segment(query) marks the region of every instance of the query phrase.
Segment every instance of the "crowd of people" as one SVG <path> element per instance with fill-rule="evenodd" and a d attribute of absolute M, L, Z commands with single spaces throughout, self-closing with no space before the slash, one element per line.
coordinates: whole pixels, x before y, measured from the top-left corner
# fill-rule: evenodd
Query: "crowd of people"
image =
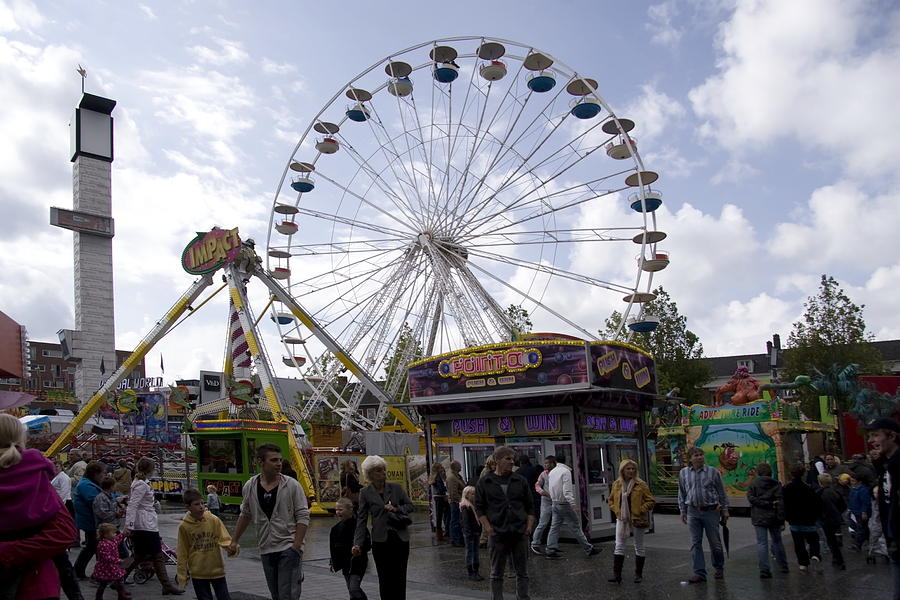
<path fill-rule="evenodd" d="M 239 541 L 251 523 L 255 528 L 263 575 L 273 600 L 296 600 L 302 592 L 304 542 L 309 522 L 308 500 L 296 479 L 284 474 L 281 448 L 271 443 L 257 447 L 258 472 L 243 487 L 239 518 L 231 535 L 216 513 L 221 506 L 215 489 L 185 491 L 183 498 L 187 510 L 178 527 L 176 581 L 169 580 L 157 516 L 160 508 L 149 482 L 156 465 L 150 458 L 106 464 L 72 453 L 67 470 L 58 459 L 52 463 L 35 450 L 25 449 L 25 427 L 11 415 L 0 414 L 0 600 L 60 598 L 60 590 L 70 600 L 80 600 L 91 560 L 97 600 L 111 587 L 119 600 L 131 598 L 123 581 L 137 567 L 155 573 L 164 595 L 180 595 L 190 582 L 198 599 L 230 600 L 223 553 L 233 557 L 240 552 Z M 782 537 L 785 528 L 791 533 L 798 571 L 821 570 L 826 551 L 835 569 L 845 570 L 845 549 L 892 563 L 894 598 L 900 600 L 900 500 L 892 482 L 900 480 L 900 422 L 880 418 L 869 426 L 870 456 L 856 455 L 846 463 L 832 453 L 790 466 L 791 481 L 782 486 L 767 463 L 759 464 L 747 495 L 756 534 L 759 576 L 764 579 L 792 570 Z M 529 599 L 528 559 L 531 552 L 552 561 L 560 557 L 559 534 L 567 525 L 587 558 L 601 552 L 587 537 L 573 491 L 572 469 L 562 457 L 547 456 L 541 466 L 503 446 L 497 448 L 476 481 L 465 482 L 458 462 L 433 467 L 430 480 L 436 541 L 464 549 L 468 578 L 482 581 L 480 551 L 487 549 L 492 600 L 502 600 L 506 573 L 515 580 L 516 599 Z M 355 466 L 342 469 L 342 490 L 329 540 L 331 570 L 343 575 L 350 600 L 367 600 L 362 584 L 371 550 L 382 600 L 405 600 L 413 505 L 402 485 L 387 481 L 387 466 L 383 458 L 369 455 L 361 465 L 366 486 L 361 485 Z M 703 584 L 708 578 L 703 539 L 708 540 L 714 579 L 725 579 L 725 559 L 720 529 L 730 517 L 728 499 L 720 472 L 706 463 L 702 449 L 688 449 L 688 464 L 678 475 L 678 506 L 690 535 L 693 574 L 686 584 Z M 652 521 L 654 499 L 634 460 L 623 459 L 607 500 L 616 522 L 611 584 L 622 584 L 628 538 L 634 546 L 634 584 L 643 581 L 646 556 L 644 536 Z M 73 546 L 80 552 L 72 565 L 67 550 Z"/>

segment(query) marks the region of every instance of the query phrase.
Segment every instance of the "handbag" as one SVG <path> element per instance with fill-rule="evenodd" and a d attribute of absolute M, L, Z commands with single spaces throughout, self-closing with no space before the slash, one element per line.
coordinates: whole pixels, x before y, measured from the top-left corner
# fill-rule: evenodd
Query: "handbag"
<path fill-rule="evenodd" d="M 394 512 L 387 512 L 387 521 L 390 526 L 398 530 L 406 529 L 410 525 L 412 524 L 412 518 L 405 513 L 396 511 Z"/>

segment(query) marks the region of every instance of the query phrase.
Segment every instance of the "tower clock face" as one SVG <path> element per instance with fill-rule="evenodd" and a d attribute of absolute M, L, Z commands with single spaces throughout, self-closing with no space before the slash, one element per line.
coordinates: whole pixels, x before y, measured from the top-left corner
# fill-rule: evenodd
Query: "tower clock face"
<path fill-rule="evenodd" d="M 112 159 L 112 116 L 85 109 L 79 109 L 80 153 L 108 159 Z"/>

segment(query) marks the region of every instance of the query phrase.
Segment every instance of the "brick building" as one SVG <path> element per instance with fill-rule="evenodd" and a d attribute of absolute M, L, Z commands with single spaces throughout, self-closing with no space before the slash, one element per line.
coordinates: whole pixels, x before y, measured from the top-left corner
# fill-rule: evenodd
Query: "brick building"
<path fill-rule="evenodd" d="M 32 341 L 25 341 L 26 372 L 23 377 L 9 377 L 0 379 L 0 390 L 20 391 L 35 395 L 39 400 L 57 403 L 70 403 L 75 401 L 75 378 L 76 362 L 72 360 L 64 360 L 60 343 Z M 104 365 L 106 371 L 102 378 L 108 378 L 130 355 L 130 351 L 116 350 L 117 365 Z M 127 375 L 129 379 L 145 378 L 145 364 L 143 359 L 133 372 Z"/>

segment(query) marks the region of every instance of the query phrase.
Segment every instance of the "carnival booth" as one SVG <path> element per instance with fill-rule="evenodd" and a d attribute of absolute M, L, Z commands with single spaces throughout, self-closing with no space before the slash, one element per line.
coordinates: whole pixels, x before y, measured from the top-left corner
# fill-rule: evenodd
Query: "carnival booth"
<path fill-rule="evenodd" d="M 665 416 L 656 415 L 659 427 L 652 431 L 649 444 L 653 457 L 653 476 L 650 484 L 660 504 L 677 504 L 677 480 L 680 469 L 687 465 L 686 450 L 696 445 L 704 450 L 706 463 L 718 469 L 722 475 L 731 506 L 748 507 L 747 490 L 756 476 L 756 465 L 764 461 L 772 465 L 773 477 L 785 483 L 790 480 L 789 467 L 796 462 L 807 462 L 809 457 L 824 452 L 827 436 L 835 432 L 835 425 L 803 419 L 798 403 L 776 397 L 772 399 L 769 392 L 764 392 L 764 398 L 741 404 L 727 403 L 717 406 L 699 404 L 673 407 L 668 424 Z"/>
<path fill-rule="evenodd" d="M 435 448 L 438 456 L 429 456 L 428 462 L 458 460 L 463 466 L 463 475 L 470 483 L 478 478 L 487 458 L 499 445 L 507 445 L 540 465 L 546 455 L 554 455 L 573 468 L 577 502 L 592 537 L 614 536 L 614 521 L 608 508 L 607 497 L 621 458 L 634 458 L 641 466 L 643 477 L 649 474 L 642 413 L 650 409 L 657 390 L 652 356 L 635 347 L 617 342 L 591 342 L 550 334 L 540 334 L 524 340 L 470 348 L 424 359 L 409 365 L 410 400 L 426 421 L 427 449 Z"/>

